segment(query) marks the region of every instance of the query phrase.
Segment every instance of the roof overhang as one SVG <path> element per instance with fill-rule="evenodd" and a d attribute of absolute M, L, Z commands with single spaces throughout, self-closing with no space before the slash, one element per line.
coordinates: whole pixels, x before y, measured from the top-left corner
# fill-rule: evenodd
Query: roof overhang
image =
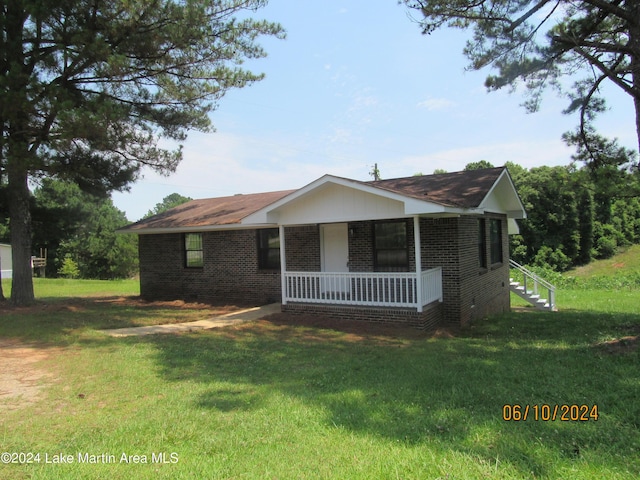
<path fill-rule="evenodd" d="M 243 230 L 252 229 L 273 228 L 275 224 L 264 224 L 244 225 L 236 223 L 231 224 L 196 226 L 172 227 L 160 228 L 156 227 L 131 229 L 125 228 L 119 229 L 114 233 L 121 234 L 138 234 L 142 235 L 153 234 L 193 233 L 216 231 Z"/>

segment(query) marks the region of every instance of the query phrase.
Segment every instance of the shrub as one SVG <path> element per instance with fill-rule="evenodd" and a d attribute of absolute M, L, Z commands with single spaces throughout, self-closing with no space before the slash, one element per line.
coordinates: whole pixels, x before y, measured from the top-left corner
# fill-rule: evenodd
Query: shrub
<path fill-rule="evenodd" d="M 566 271 L 571 265 L 571 261 L 569 257 L 563 253 L 561 245 L 559 249 L 551 249 L 549 246 L 543 245 L 536 254 L 533 261 L 534 265 L 541 267 L 548 267 L 555 271 L 559 272 Z"/>
<path fill-rule="evenodd" d="M 62 265 L 58 271 L 58 274 L 63 277 L 71 279 L 79 277 L 80 273 L 79 267 L 75 261 L 71 257 L 71 255 L 67 254 L 64 259 Z"/>

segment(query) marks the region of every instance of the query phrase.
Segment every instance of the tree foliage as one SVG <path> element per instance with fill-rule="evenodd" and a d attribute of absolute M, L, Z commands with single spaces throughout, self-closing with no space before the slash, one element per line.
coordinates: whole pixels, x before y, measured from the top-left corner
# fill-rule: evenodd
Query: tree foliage
<path fill-rule="evenodd" d="M 428 34 L 443 26 L 472 30 L 473 34 L 464 51 L 475 71 L 490 65 L 496 72 L 486 78 L 487 89 L 493 90 L 525 84 L 528 93 L 527 108 L 533 111 L 538 108 L 544 90 L 548 85 L 564 91 L 566 78 L 578 78 L 568 93 L 570 103 L 566 112 L 580 112 L 582 133 L 595 115 L 605 109 L 605 101 L 599 94 L 601 85 L 605 82 L 613 84 L 629 95 L 634 104 L 636 115 L 636 129 L 640 145 L 640 3 L 636 1 L 612 0 L 456 0 L 401 0 L 408 6 L 419 11 L 421 15 L 419 22 L 424 33 Z M 590 139 L 586 134 L 582 139 L 587 143 Z"/>
<path fill-rule="evenodd" d="M 31 253 L 31 222 L 29 181 L 43 177 L 52 177 L 77 183 L 83 190 L 103 194 L 114 189 L 124 189 L 137 178 L 143 165 L 165 174 L 174 171 L 181 158 L 181 149 L 158 143 L 161 138 L 180 144 L 190 129 L 205 131 L 212 129 L 209 116 L 228 89 L 245 87 L 263 77 L 240 67 L 244 60 L 262 57 L 266 53 L 256 42 L 261 35 L 284 36 L 279 24 L 239 17 L 266 4 L 265 0 L 12 0 L 2 2 L 0 21 L 0 177 L 7 177 L 14 268 L 12 301 L 18 304 L 29 303 L 34 299 L 29 264 Z"/>
<path fill-rule="evenodd" d="M 164 212 L 170 209 L 192 200 L 192 198 L 183 196 L 177 193 L 173 193 L 163 198 L 162 202 L 156 204 L 154 208 L 148 211 L 148 213 L 142 218 L 147 218 Z"/>
<path fill-rule="evenodd" d="M 476 170 L 484 169 L 489 168 L 494 168 L 494 165 L 489 162 L 490 161 L 484 160 L 479 160 L 481 161 L 472 162 L 468 163 L 464 168 L 465 171 Z"/>
<path fill-rule="evenodd" d="M 62 277 L 71 279 L 75 279 L 81 274 L 76 262 L 72 258 L 70 254 L 67 254 L 63 260 L 62 265 L 58 271 L 58 274 Z"/>
<path fill-rule="evenodd" d="M 513 164 L 507 164 L 509 170 L 527 212 L 527 219 L 519 220 L 520 234 L 511 237 L 511 255 L 519 263 L 553 268 L 558 271 L 564 271 L 572 267 L 589 263 L 594 258 L 607 258 L 615 254 L 619 247 L 640 243 L 640 197 L 625 195 L 625 189 L 619 188 L 616 193 L 611 184 L 621 182 L 630 189 L 639 184 L 637 174 L 620 170 L 610 179 L 611 185 L 602 181 L 601 177 L 595 177 L 588 166 L 577 170 L 574 166 L 538 167 L 529 169 Z M 598 205 L 596 199 L 603 199 Z"/>
<path fill-rule="evenodd" d="M 124 213 L 115 207 L 110 198 L 99 197 L 81 191 L 76 184 L 48 179 L 43 179 L 41 186 L 35 190 L 31 209 L 33 213 L 33 245 L 37 248 L 46 248 L 48 253 L 47 276 L 58 275 L 66 258 L 72 259 L 78 269 L 78 276 L 82 278 L 111 279 L 131 277 L 137 270 L 137 240 L 135 236 L 117 234 L 116 230 L 129 223 Z"/>

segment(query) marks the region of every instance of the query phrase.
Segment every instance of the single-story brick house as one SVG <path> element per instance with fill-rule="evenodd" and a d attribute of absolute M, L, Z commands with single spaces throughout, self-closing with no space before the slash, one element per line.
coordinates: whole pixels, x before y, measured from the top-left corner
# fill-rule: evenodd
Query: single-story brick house
<path fill-rule="evenodd" d="M 526 214 L 506 167 L 374 181 L 359 181 L 326 175 L 300 189 L 189 201 L 166 212 L 125 227 L 119 232 L 139 234 L 141 296 L 146 299 L 183 299 L 259 304 L 280 301 L 283 311 L 298 313 L 327 313 L 333 316 L 381 322 L 402 323 L 427 329 L 444 322 L 463 325 L 485 315 L 510 309 L 508 249 L 508 233 L 517 229 L 514 219 L 525 218 Z"/>

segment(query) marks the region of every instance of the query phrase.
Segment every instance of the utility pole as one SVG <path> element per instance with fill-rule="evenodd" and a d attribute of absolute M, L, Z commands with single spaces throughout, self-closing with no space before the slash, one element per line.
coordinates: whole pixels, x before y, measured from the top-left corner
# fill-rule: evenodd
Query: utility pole
<path fill-rule="evenodd" d="M 380 171 L 377 163 L 375 163 L 372 170 L 369 174 L 374 178 L 374 181 L 378 181 L 381 180 L 380 173 Z"/>

